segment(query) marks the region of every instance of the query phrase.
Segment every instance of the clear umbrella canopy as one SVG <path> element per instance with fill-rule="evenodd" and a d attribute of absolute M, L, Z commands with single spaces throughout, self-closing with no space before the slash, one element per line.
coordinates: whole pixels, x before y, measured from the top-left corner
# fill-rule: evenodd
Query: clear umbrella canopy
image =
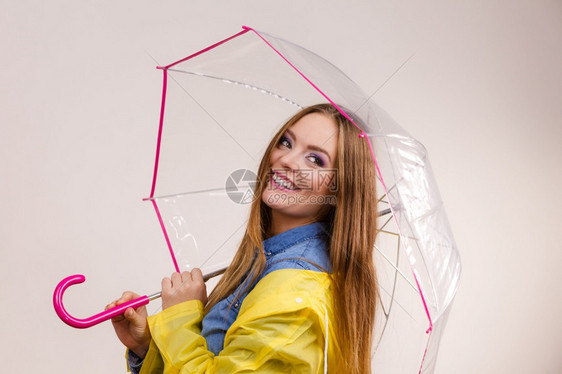
<path fill-rule="evenodd" d="M 372 366 L 374 372 L 410 373 L 433 373 L 440 337 L 460 278 L 460 260 L 424 147 L 397 124 L 340 70 L 319 56 L 299 46 L 244 26 L 240 33 L 163 68 L 163 99 L 154 176 L 149 200 L 153 204 L 177 270 L 199 267 L 207 273 L 228 265 L 245 231 L 256 173 L 266 146 L 279 128 L 299 109 L 314 104 L 329 102 L 350 118 L 366 137 L 372 148 L 373 161 L 377 169 L 379 204 L 378 235 L 374 251 L 381 292 L 379 315 L 375 329 Z"/>

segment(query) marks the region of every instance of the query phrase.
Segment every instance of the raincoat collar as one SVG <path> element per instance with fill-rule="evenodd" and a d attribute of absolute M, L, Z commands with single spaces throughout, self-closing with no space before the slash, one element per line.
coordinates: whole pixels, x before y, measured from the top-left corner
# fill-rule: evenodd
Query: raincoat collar
<path fill-rule="evenodd" d="M 308 240 L 314 237 L 324 236 L 329 237 L 328 223 L 324 222 L 315 222 L 313 223 L 301 226 L 291 229 L 267 239 L 263 241 L 263 249 L 266 254 L 271 255 L 278 253 L 302 241 Z"/>

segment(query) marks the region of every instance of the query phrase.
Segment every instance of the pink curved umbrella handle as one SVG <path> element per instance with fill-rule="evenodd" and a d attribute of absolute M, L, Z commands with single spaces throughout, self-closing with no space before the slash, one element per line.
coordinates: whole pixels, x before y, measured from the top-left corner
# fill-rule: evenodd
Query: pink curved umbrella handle
<path fill-rule="evenodd" d="M 65 277 L 56 287 L 53 296 L 53 302 L 54 308 L 57 314 L 63 322 L 72 327 L 79 328 L 88 328 L 95 325 L 119 315 L 123 314 L 129 307 L 136 308 L 147 304 L 151 301 L 161 297 L 161 291 L 149 296 L 143 296 L 97 314 L 91 317 L 83 319 L 75 318 L 68 313 L 64 307 L 63 302 L 63 295 L 67 288 L 75 284 L 79 284 L 85 282 L 85 276 L 80 274 Z M 212 278 L 224 273 L 227 268 L 223 268 L 204 275 L 203 279 L 205 282 Z"/>
<path fill-rule="evenodd" d="M 143 296 L 120 305 L 85 319 L 76 318 L 70 315 L 63 306 L 63 294 L 67 288 L 75 284 L 79 284 L 85 282 L 85 275 L 77 274 L 65 278 L 56 286 L 53 296 L 53 302 L 55 310 L 60 319 L 71 327 L 80 328 L 88 328 L 102 322 L 124 313 L 128 307 L 136 308 L 148 304 L 151 299 L 147 296 Z"/>

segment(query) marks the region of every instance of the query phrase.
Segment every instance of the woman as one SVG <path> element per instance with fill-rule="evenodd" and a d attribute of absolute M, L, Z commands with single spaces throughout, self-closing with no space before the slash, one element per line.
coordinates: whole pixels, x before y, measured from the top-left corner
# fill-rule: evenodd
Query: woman
<path fill-rule="evenodd" d="M 162 281 L 163 312 L 147 318 L 145 308 L 128 309 L 123 317 L 112 320 L 118 337 L 129 349 L 129 364 L 134 373 L 142 366 L 140 373 L 208 373 L 215 372 L 234 373 L 239 371 L 316 373 L 329 371 L 335 373 L 366 373 L 370 371 L 370 352 L 378 291 L 372 255 L 376 230 L 375 169 L 367 143 L 355 126 L 330 104 L 319 104 L 301 110 L 284 125 L 269 144 L 259 168 L 255 195 L 260 197 L 253 202 L 247 229 L 234 259 L 208 299 L 201 271 L 176 273 Z M 108 308 L 138 297 L 133 293 L 127 292 Z"/>

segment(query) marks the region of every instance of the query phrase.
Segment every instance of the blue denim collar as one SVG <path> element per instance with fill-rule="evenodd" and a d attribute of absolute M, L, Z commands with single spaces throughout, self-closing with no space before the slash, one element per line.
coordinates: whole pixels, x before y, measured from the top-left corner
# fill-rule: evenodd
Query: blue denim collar
<path fill-rule="evenodd" d="M 315 222 L 313 223 L 293 228 L 263 241 L 263 249 L 266 254 L 273 254 L 278 253 L 298 243 L 315 237 L 324 236 L 329 237 L 328 223 L 324 222 Z"/>

